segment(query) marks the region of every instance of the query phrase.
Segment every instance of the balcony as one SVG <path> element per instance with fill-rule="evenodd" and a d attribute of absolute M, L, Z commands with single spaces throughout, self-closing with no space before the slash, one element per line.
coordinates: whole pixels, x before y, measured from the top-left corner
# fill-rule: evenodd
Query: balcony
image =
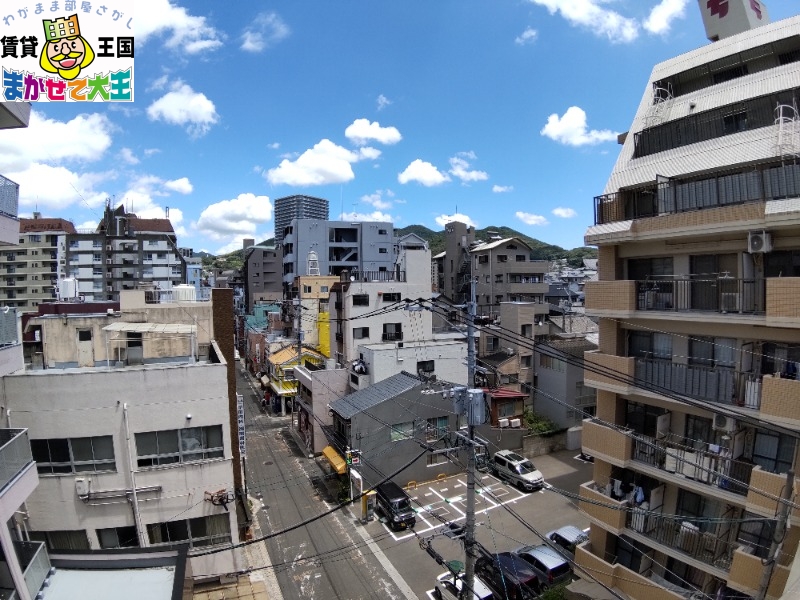
<path fill-rule="evenodd" d="M 670 434 L 657 440 L 643 436 L 634 439 L 631 458 L 636 462 L 651 466 L 663 473 L 682 478 L 680 486 L 708 495 L 717 495 L 722 497 L 729 493 L 743 496 L 747 495 L 754 464 L 730 458 L 727 452 L 723 450 L 715 452 L 682 445 L 682 436 Z M 728 496 L 726 500 L 732 503 L 741 503 L 741 499 Z M 709 487 L 716 488 L 709 491 Z"/>
<path fill-rule="evenodd" d="M 363 271 L 353 270 L 351 271 L 342 271 L 340 275 L 340 281 L 345 282 L 350 281 L 373 282 L 406 282 L 406 271 Z"/>
<path fill-rule="evenodd" d="M 655 280 L 636 281 L 636 311 L 679 311 L 712 312 L 730 314 L 763 315 L 764 309 L 765 279 L 705 278 L 689 277 L 691 278 L 667 278 Z"/>
<path fill-rule="evenodd" d="M 750 482 L 750 488 L 747 493 L 746 502 L 746 510 L 773 519 L 777 510 L 777 498 L 780 498 L 786 481 L 786 474 L 776 474 L 765 471 L 757 465 L 752 471 Z M 800 509 L 794 508 L 791 513 L 791 520 L 794 525 L 800 524 Z M 800 478 L 795 478 L 795 490 L 800 489 Z"/>
<path fill-rule="evenodd" d="M 650 579 L 619 564 L 613 564 L 593 554 L 590 542 L 586 542 L 576 548 L 575 557 L 575 562 L 603 584 L 616 589 L 633 598 L 639 599 L 644 598 L 651 600 L 684 600 L 684 596 L 668 590 Z"/>
<path fill-rule="evenodd" d="M 759 557 L 749 553 L 746 548 L 741 547 L 734 550 L 728 583 L 730 587 L 755 597 L 760 587 L 761 578 L 765 567 Z M 783 598 L 784 589 L 789 575 L 789 569 L 777 563 L 774 570 L 767 593 L 770 598 Z"/>
<path fill-rule="evenodd" d="M 384 331 L 382 334 L 382 341 L 403 341 L 403 333 L 400 331 L 396 331 L 388 332 Z"/>
<path fill-rule="evenodd" d="M 45 544 L 41 542 L 21 542 L 15 541 L 13 543 L 23 574 L 27 589 L 31 598 L 36 598 L 38 593 L 41 589 L 43 584 L 49 573 L 51 566 L 48 553 Z"/>
<path fill-rule="evenodd" d="M 618 280 L 614 281 L 600 281 L 586 282 L 584 287 L 585 297 L 585 305 L 587 314 L 594 314 L 594 311 L 610 311 L 630 313 L 636 310 L 636 282 L 627 280 Z"/>
<path fill-rule="evenodd" d="M 631 357 L 623 357 L 592 351 L 584 352 L 585 383 L 590 386 L 624 394 L 631 393 L 635 371 L 635 359 Z"/>
<path fill-rule="evenodd" d="M 622 467 L 630 459 L 633 446 L 633 439 L 623 431 L 612 429 L 590 419 L 583 420 L 582 441 L 582 446 L 585 453 Z"/>
<path fill-rule="evenodd" d="M 784 422 L 788 421 L 794 424 L 798 424 L 797 400 L 800 396 L 800 381 L 767 375 L 762 378 L 761 399 L 761 413 L 763 417 L 771 417 Z"/>
<path fill-rule="evenodd" d="M 25 429 L 0 429 L 0 490 L 4 488 L 22 472 L 26 466 L 33 462 L 27 430 Z"/>
<path fill-rule="evenodd" d="M 794 277 L 767 278 L 766 291 L 766 312 L 767 326 L 800 327 L 800 306 L 797 299 L 800 294 L 800 278 Z"/>
<path fill-rule="evenodd" d="M 590 517 L 601 523 L 608 529 L 618 534 L 625 527 L 628 505 L 627 501 L 618 501 L 599 491 L 600 487 L 593 480 L 581 485 L 579 489 L 579 497 L 586 502 L 579 502 L 579 508 Z"/>

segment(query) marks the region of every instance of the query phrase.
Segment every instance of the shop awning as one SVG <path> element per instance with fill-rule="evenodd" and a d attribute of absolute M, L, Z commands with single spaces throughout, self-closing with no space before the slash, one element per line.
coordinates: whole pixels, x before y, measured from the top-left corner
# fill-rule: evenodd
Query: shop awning
<path fill-rule="evenodd" d="M 344 459 L 341 456 L 332 446 L 328 446 L 323 449 L 322 453 L 329 462 L 337 474 L 341 475 L 347 472 L 347 466 Z"/>

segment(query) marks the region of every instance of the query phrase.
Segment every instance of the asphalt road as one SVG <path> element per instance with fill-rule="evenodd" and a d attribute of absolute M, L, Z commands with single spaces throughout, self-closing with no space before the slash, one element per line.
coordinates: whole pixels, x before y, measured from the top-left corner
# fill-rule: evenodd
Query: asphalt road
<path fill-rule="evenodd" d="M 427 598 L 436 576 L 446 570 L 420 548 L 420 538 L 425 538 L 445 560 L 463 560 L 463 546 L 441 534 L 444 521 L 464 522 L 464 496 L 466 477 L 462 475 L 419 487 L 410 494 L 418 510 L 418 523 L 413 532 L 393 532 L 376 519 L 363 526 L 349 508 L 337 511 L 266 541 L 273 573 L 285 598 L 343 599 L 354 600 L 373 598 Z M 263 412 L 250 378 L 237 370 L 239 392 L 244 395 L 247 425 L 247 480 L 249 495 L 264 503 L 256 512 L 262 535 L 285 530 L 328 511 L 335 506 L 335 500 L 318 483 L 325 472 L 316 460 L 305 458 L 288 431 L 289 417 L 272 417 Z M 576 510 L 574 503 L 555 492 L 547 490 L 525 494 L 485 473 L 480 479 L 481 494 L 477 500 L 476 539 L 491 551 L 513 550 L 523 544 L 538 543 L 539 539 L 532 529 L 544 533 L 565 524 L 588 527 L 588 520 Z M 573 457 L 575 453 L 559 453 L 534 460 L 548 483 L 556 488 L 576 492 L 579 484 L 591 479 L 591 466 Z"/>

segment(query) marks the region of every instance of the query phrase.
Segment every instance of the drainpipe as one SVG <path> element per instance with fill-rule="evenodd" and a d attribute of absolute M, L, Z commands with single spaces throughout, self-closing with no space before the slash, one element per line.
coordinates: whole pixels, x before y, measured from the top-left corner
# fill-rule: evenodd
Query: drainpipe
<path fill-rule="evenodd" d="M 145 534 L 139 510 L 133 455 L 130 440 L 130 432 L 128 414 L 128 403 L 123 403 L 123 414 L 125 429 L 129 471 L 132 487 L 132 494 L 131 501 L 134 519 L 140 546 L 141 547 L 149 547 L 149 540 Z"/>

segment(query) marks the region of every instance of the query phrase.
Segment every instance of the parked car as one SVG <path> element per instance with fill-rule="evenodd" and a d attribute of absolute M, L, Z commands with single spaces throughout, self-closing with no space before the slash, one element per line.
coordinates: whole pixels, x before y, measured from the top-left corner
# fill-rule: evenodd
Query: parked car
<path fill-rule="evenodd" d="M 576 526 L 568 525 L 556 530 L 549 532 L 546 537 L 555 544 L 572 560 L 574 560 L 575 550 L 576 546 L 588 540 L 588 534 Z"/>
<path fill-rule="evenodd" d="M 405 490 L 392 481 L 388 481 L 379 485 L 376 489 L 376 510 L 382 513 L 386 518 L 390 527 L 394 530 L 414 527 L 416 523 L 416 515 L 411 505 L 410 499 Z"/>
<path fill-rule="evenodd" d="M 509 552 L 500 553 L 480 556 L 476 561 L 475 572 L 492 590 L 498 598 L 510 600 L 532 600 L 538 597 L 541 587 L 538 577 L 529 563 L 520 557 Z"/>
<path fill-rule="evenodd" d="M 539 579 L 542 589 L 565 582 L 571 581 L 572 573 L 570 562 L 562 556 L 555 550 L 545 544 L 534 546 L 524 546 L 512 552 L 530 564 Z"/>
<path fill-rule="evenodd" d="M 461 591 L 464 585 L 464 580 L 465 574 L 461 573 L 456 576 L 449 572 L 445 572 L 438 576 L 436 582 L 433 594 L 438 600 L 462 600 Z M 472 600 L 494 600 L 494 595 L 492 591 L 477 575 L 474 579 Z"/>
<path fill-rule="evenodd" d="M 492 473 L 496 476 L 504 479 L 524 490 L 531 491 L 541 488 L 544 484 L 544 480 L 542 475 L 530 460 L 510 450 L 501 450 L 494 454 L 491 465 Z"/>

